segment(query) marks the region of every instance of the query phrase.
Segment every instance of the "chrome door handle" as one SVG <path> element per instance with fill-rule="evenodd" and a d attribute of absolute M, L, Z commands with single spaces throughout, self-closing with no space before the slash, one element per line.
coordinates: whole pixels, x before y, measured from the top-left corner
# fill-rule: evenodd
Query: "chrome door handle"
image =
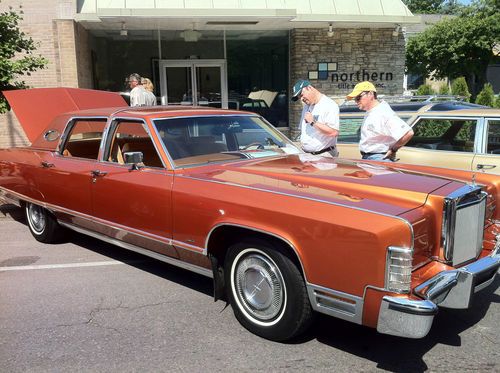
<path fill-rule="evenodd" d="M 92 170 L 91 173 L 92 176 L 95 177 L 101 177 L 106 175 L 107 173 L 108 172 L 104 172 L 99 170 Z"/>
<path fill-rule="evenodd" d="M 42 161 L 41 164 L 42 167 L 45 168 L 49 168 L 54 167 L 54 164 L 46 161 Z"/>
<path fill-rule="evenodd" d="M 487 170 L 491 169 L 496 168 L 496 165 L 486 164 L 478 164 L 476 168 L 479 170 Z"/>

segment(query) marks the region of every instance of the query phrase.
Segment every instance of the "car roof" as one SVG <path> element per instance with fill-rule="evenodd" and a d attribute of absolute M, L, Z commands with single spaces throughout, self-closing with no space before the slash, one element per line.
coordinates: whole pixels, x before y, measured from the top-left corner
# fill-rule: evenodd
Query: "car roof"
<path fill-rule="evenodd" d="M 468 108 L 452 110 L 427 111 L 422 113 L 416 113 L 420 116 L 464 116 L 477 117 L 500 116 L 500 109 L 491 108 L 487 107 L 480 107 L 478 108 Z"/>
<path fill-rule="evenodd" d="M 411 112 L 446 111 L 477 108 L 478 109 L 484 109 L 489 107 L 462 101 L 445 101 L 439 102 L 417 101 L 409 101 L 407 102 L 387 102 L 395 112 Z M 342 105 L 340 108 L 340 113 L 359 113 L 363 112 L 355 105 Z"/>

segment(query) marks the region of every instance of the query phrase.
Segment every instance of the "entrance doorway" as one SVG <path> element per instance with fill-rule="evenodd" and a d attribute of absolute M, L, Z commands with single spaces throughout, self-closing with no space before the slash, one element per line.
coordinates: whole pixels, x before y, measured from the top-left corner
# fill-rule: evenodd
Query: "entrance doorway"
<path fill-rule="evenodd" d="M 227 76 L 226 71 L 226 60 L 196 60 L 162 60 L 159 62 L 161 93 L 161 100 L 163 105 L 172 104 L 182 105 L 205 106 L 228 108 Z"/>

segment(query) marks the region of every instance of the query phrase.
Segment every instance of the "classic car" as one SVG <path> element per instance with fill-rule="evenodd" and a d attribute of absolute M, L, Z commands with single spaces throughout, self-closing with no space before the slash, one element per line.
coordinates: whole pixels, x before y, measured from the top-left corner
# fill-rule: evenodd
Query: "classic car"
<path fill-rule="evenodd" d="M 500 110 L 462 102 L 437 102 L 418 107 L 422 103 L 396 104 L 392 106 L 400 117 L 405 120 L 414 130 L 414 136 L 407 145 L 399 150 L 397 155 L 401 163 L 418 164 L 466 170 L 480 170 L 484 172 L 500 175 Z M 360 155 L 358 147 L 359 139 L 359 129 L 363 120 L 364 112 L 349 107 L 341 109 L 340 117 L 340 133 L 338 146 L 341 157 L 359 159 Z"/>
<path fill-rule="evenodd" d="M 377 329 L 381 333 L 412 338 L 423 338 L 429 331 L 439 307 L 465 309 L 472 306 L 474 294 L 493 282 L 500 264 L 499 178 L 489 174 L 403 165 L 387 165 L 303 154 L 294 144 L 255 113 L 209 108 L 177 107 L 128 108 L 117 94 L 81 89 L 51 88 L 4 92 L 31 141 L 31 146 L 0 150 L 0 197 L 25 209 L 28 228 L 36 240 L 48 243 L 59 240 L 65 227 L 213 278 L 215 299 L 228 299 L 239 322 L 252 333 L 276 341 L 288 340 L 304 332 L 317 312 Z"/>

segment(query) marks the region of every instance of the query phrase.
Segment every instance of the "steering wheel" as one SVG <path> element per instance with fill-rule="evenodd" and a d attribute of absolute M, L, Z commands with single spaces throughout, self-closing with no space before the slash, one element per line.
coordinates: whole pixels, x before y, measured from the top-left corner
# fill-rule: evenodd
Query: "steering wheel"
<path fill-rule="evenodd" d="M 243 147 L 243 150 L 248 150 L 253 147 L 255 147 L 255 149 L 265 149 L 265 145 L 259 142 L 253 142 L 247 145 L 248 146 Z"/>

